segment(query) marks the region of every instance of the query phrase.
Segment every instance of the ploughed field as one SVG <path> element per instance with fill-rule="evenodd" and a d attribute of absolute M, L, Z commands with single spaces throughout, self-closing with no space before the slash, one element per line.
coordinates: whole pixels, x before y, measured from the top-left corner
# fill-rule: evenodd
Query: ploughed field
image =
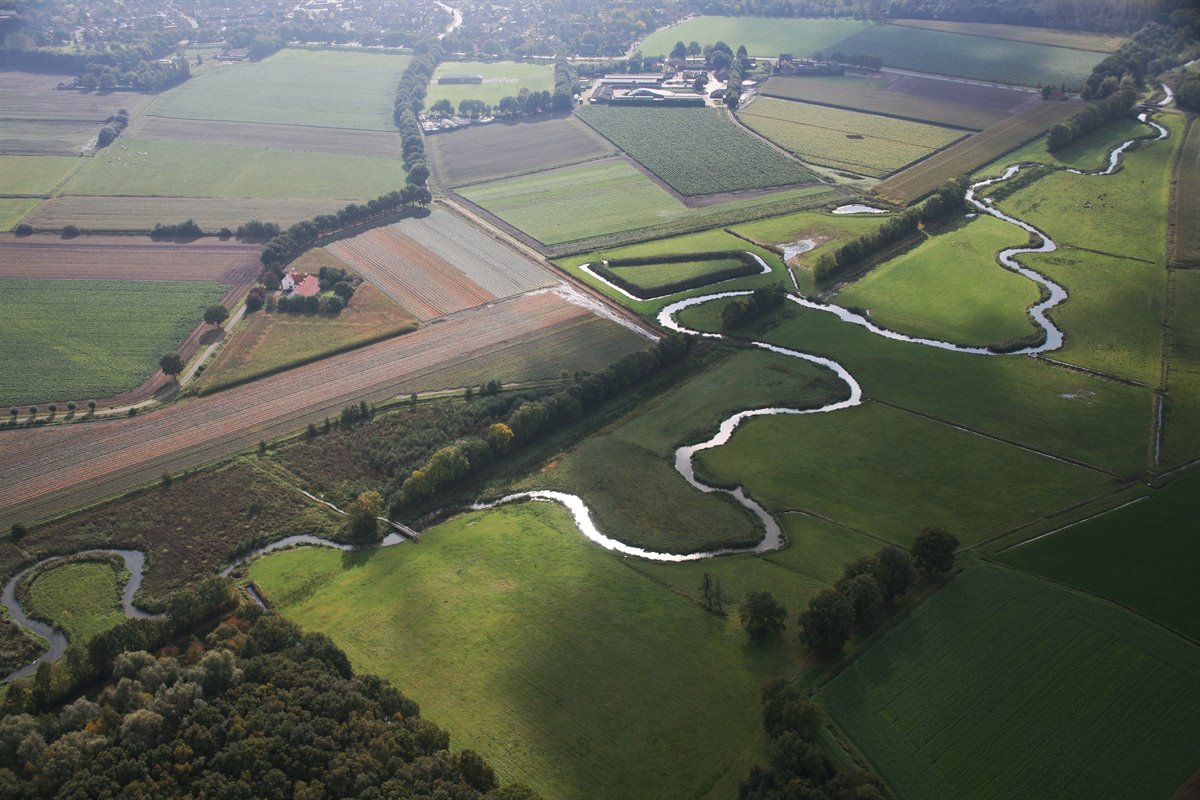
<path fill-rule="evenodd" d="M 260 246 L 206 237 L 186 244 L 158 242 L 143 238 L 108 236 L 90 236 L 67 239 L 43 234 L 23 237 L 0 236 L 0 277 L 37 279 L 171 281 L 214 281 L 232 285 L 248 285 L 256 279 L 261 266 L 258 260 Z"/>

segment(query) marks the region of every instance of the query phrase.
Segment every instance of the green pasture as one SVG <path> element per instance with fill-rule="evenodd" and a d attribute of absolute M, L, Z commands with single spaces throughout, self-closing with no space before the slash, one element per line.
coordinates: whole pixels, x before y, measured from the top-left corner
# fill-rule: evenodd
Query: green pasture
<path fill-rule="evenodd" d="M 836 721 L 901 800 L 941 797 L 985 797 L 1001 800 L 1036 797 L 1082 800 L 1098 797 L 1167 798 L 1195 771 L 1200 738 L 1195 715 L 1200 703 L 1200 648 L 1112 604 L 997 567 L 981 566 L 969 569 L 886 634 L 819 694 Z"/>
<path fill-rule="evenodd" d="M 1108 476 L 878 403 L 823 414 L 756 418 L 743 422 L 728 445 L 702 452 L 697 458 L 699 475 L 724 483 L 740 482 L 754 498 L 774 512 L 797 509 L 908 547 L 925 526 L 943 527 L 970 546 L 1111 489 L 1112 481 Z"/>
<path fill-rule="evenodd" d="M 83 162 L 80 158 L 60 156 L 6 155 L 0 155 L 0 195 L 47 195 L 56 187 L 77 167 Z"/>
<path fill-rule="evenodd" d="M 744 44 L 750 55 L 774 57 L 781 53 L 791 53 L 800 57 L 808 56 L 866 28 L 867 23 L 846 19 L 818 19 L 738 16 L 734 17 L 705 15 L 691 18 L 653 33 L 645 38 L 637 47 L 646 55 L 668 55 L 678 40 L 687 44 L 696 40 L 701 46 L 724 40 L 733 50 Z"/>
<path fill-rule="evenodd" d="M 421 543 L 356 555 L 318 549 L 293 550 L 264 558 L 251 566 L 250 575 L 287 618 L 332 637 L 358 670 L 385 676 L 421 705 L 422 713 L 454 732 L 455 748 L 469 747 L 484 754 L 503 780 L 526 782 L 546 798 L 728 798 L 762 751 L 758 690 L 761 682 L 792 669 L 787 647 L 750 648 L 735 620 L 708 614 L 696 604 L 628 568 L 626 562 L 585 541 L 564 510 L 548 504 L 534 503 L 460 516 L 425 532 Z"/>
<path fill-rule="evenodd" d="M 883 326 L 904 333 L 967 345 L 984 345 L 1002 343 L 1034 333 L 1035 328 L 1026 311 L 1039 300 L 1039 288 L 1030 280 L 997 264 L 996 254 L 1006 247 L 1024 244 L 1026 233 L 994 217 L 982 215 L 972 220 L 957 223 L 947 231 L 931 237 L 910 251 L 888 261 L 841 289 L 834 299 L 839 305 L 869 309 L 873 320 Z"/>
<path fill-rule="evenodd" d="M 1162 371 L 1163 305 L 1167 274 L 1162 266 L 1075 250 L 1066 249 L 1050 254 L 1036 254 L 1023 257 L 1029 266 L 1068 289 L 1069 298 L 1049 314 L 1066 334 L 1064 347 L 1048 355 L 1052 358 L 1154 386 L 1159 386 Z"/>
<path fill-rule="evenodd" d="M 814 163 L 873 177 L 883 177 L 967 135 L 965 131 L 837 108 L 770 97 L 759 97 L 738 113 L 743 123 L 784 149 Z"/>
<path fill-rule="evenodd" d="M 703 493 L 690 486 L 674 468 L 674 452 L 679 446 L 703 442 L 715 433 L 720 422 L 738 410 L 770 406 L 817 407 L 844 397 L 848 389 L 827 370 L 803 361 L 756 350 L 736 352 L 669 391 L 643 403 L 602 435 L 588 438 L 521 483 L 520 488 L 552 488 L 579 494 L 589 503 L 598 527 L 609 535 L 624 542 L 663 552 L 688 552 L 731 544 L 754 544 L 763 536 L 755 519 L 723 493 Z"/>
<path fill-rule="evenodd" d="M 828 312 L 789 307 L 746 331 L 744 335 L 839 361 L 859 381 L 867 398 L 883 401 L 997 437 L 1122 474 L 1136 474 L 1145 469 L 1152 411 L 1151 391 L 1063 369 L 1027 357 L 966 354 L 886 339 L 857 326 L 844 323 Z M 720 301 L 685 310 L 680 319 L 699 330 L 719 330 Z"/>
<path fill-rule="evenodd" d="M 1105 55 L 1101 53 L 1008 40 L 958 34 L 897 25 L 880 24 L 855 34 L 827 48 L 849 55 L 881 56 L 886 66 L 974 79 L 1026 85 L 1066 83 L 1068 89 L 1078 89 Z"/>
<path fill-rule="evenodd" d="M 205 282 L 87 281 L 0 279 L 0 316 L 4 321 L 4 343 L 0 350 L 0 405 L 19 405 L 34 402 L 84 400 L 109 396 L 136 387 L 156 370 L 160 356 L 174 349 L 200 322 L 205 308 L 221 299 L 227 287 Z M 59 414 L 67 413 L 60 405 Z"/>
<path fill-rule="evenodd" d="M 86 642 L 94 636 L 117 625 L 125 619 L 121 601 L 122 589 L 129 574 L 124 570 L 117 571 L 109 562 L 80 562 L 66 564 L 46 570 L 35 577 L 29 588 L 26 611 L 35 617 L 49 622 L 64 632 L 71 642 Z"/>
<path fill-rule="evenodd" d="M 553 65 L 548 63 L 504 62 L 462 62 L 446 61 L 439 65 L 429 85 L 425 104 L 427 108 L 437 101 L 444 99 L 450 100 L 456 109 L 462 100 L 475 99 L 496 107 L 504 96 L 517 97 L 523 89 L 531 92 L 554 91 L 554 76 Z M 439 84 L 438 79 L 444 75 L 479 74 L 483 77 L 483 84 Z"/>
<path fill-rule="evenodd" d="M 1195 578 L 1200 572 L 1200 543 L 1193 530 L 1200 511 L 1200 472 L 1192 471 L 1138 502 L 1036 540 L 1010 548 L 996 557 L 1002 562 L 1103 596 L 1200 641 L 1200 585 Z"/>
<path fill-rule="evenodd" d="M 1153 130 L 1137 120 L 1129 118 L 1119 118 L 1086 135 L 1057 151 L 1051 152 L 1046 149 L 1046 138 L 1041 136 L 977 171 L 976 175 L 982 177 L 999 174 L 1006 165 L 1024 162 L 1043 163 L 1089 171 L 1098 171 L 1107 167 L 1109 154 L 1114 147 L 1129 139 L 1148 135 Z"/>
<path fill-rule="evenodd" d="M 36 198 L 6 198 L 0 197 L 0 231 L 11 231 L 35 207 L 42 201 Z"/>
<path fill-rule="evenodd" d="M 609 267 L 614 274 L 648 292 L 652 292 L 680 281 L 701 278 L 723 270 L 736 268 L 744 264 L 740 259 L 731 257 L 681 262 L 665 263 L 617 267 Z"/>
<path fill-rule="evenodd" d="M 1164 403 L 1164 421 L 1162 437 L 1162 464 L 1185 463 L 1200 456 L 1200 314 L 1195 313 L 1200 306 L 1200 271 L 1188 270 L 1173 270 L 1171 276 L 1173 287 L 1170 320 L 1167 384 L 1167 393 Z"/>
<path fill-rule="evenodd" d="M 228 64 L 202 73 L 158 97 L 145 113 L 167 117 L 393 131 L 393 97 L 409 56 L 391 54 L 285 49 L 259 62 Z"/>
<path fill-rule="evenodd" d="M 375 197 L 403 187 L 406 173 L 401 161 L 367 157 L 155 139 L 122 138 L 78 171 L 63 188 L 64 195 L 114 195 L 188 197 L 313 198 L 339 197 L 348 199 Z"/>
<path fill-rule="evenodd" d="M 689 108 L 654 108 L 595 105 L 582 107 L 577 112 L 579 117 L 682 195 L 689 196 L 767 188 L 817 181 L 817 176 L 801 164 L 746 133 L 733 122 L 724 110 Z"/>

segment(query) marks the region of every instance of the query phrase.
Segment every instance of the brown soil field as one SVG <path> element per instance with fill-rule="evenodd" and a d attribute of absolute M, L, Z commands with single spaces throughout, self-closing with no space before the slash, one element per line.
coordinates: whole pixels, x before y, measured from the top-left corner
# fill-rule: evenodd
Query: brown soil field
<path fill-rule="evenodd" d="M 494 376 L 508 382 L 530 379 L 527 375 L 505 373 L 499 366 L 507 362 L 533 363 L 542 377 L 547 369 L 599 369 L 611 359 L 614 348 L 598 346 L 595 328 L 564 347 L 553 334 L 593 317 L 590 312 L 550 292 L 526 295 L 464 312 L 409 334 L 201 398 L 187 400 L 138 417 L 0 432 L 0 529 L 17 522 L 31 523 L 156 480 L 164 471 L 176 472 L 220 459 L 253 446 L 257 441 L 283 435 L 361 400 L 376 402 L 400 395 L 478 383 Z M 642 345 L 642 339 L 613 323 L 604 321 L 613 339 L 628 342 L 626 352 Z M 477 364 L 474 375 L 466 376 L 471 364 Z"/>
<path fill-rule="evenodd" d="M 0 71 L 0 152 L 75 155 L 98 133 L 106 118 L 124 107 L 133 118 L 148 102 L 151 96 L 130 92 L 88 92 L 55 90 L 55 85 L 67 76 L 17 71 Z"/>
<path fill-rule="evenodd" d="M 1082 106 L 1079 101 L 1064 102 L 1042 102 L 1026 111 L 1008 118 L 892 176 L 875 187 L 874 194 L 889 202 L 905 206 L 929 193 L 945 180 L 967 173 L 1005 154 L 1037 136 L 1051 126 L 1077 113 Z"/>
<path fill-rule="evenodd" d="M 183 119 L 144 115 L 132 123 L 128 135 L 141 137 L 257 147 L 399 159 L 402 155 L 399 134 L 394 132 L 340 129 L 295 125 Z"/>
<path fill-rule="evenodd" d="M 33 235 L 22 237 L 0 234 L 0 278 L 126 280 L 149 281 L 214 281 L 237 287 L 250 286 L 262 268 L 257 259 L 262 246 L 205 237 L 185 244 L 153 241 L 147 238 L 124 236 L 81 236 L 69 240 L 50 235 Z"/>
<path fill-rule="evenodd" d="M 420 320 L 425 321 L 486 303 L 497 298 L 450 263 L 431 252 L 400 232 L 395 225 L 370 230 L 357 236 L 330 244 L 326 249 L 415 315 Z"/>
<path fill-rule="evenodd" d="M 819 82 L 804 78 L 771 77 L 760 92 L 765 96 L 795 100 L 894 117 L 976 130 L 980 130 L 1003 119 L 1005 113 L 935 98 L 918 98 L 885 88 L 884 82 L 880 80 L 878 88 L 856 86 L 848 82 L 844 86 L 829 80 Z"/>
<path fill-rule="evenodd" d="M 343 199 L 278 199 L 163 197 L 96 197 L 72 196 L 49 199 L 38 205 L 23 221 L 39 229 L 60 230 L 67 225 L 75 225 L 85 231 L 148 232 L 157 223 L 173 223 L 192 218 L 206 231 L 216 233 L 223 225 L 232 228 L 253 219 L 275 222 L 284 226 L 322 214 L 334 213 L 349 202 Z"/>
<path fill-rule="evenodd" d="M 569 165 L 617 153 L 612 144 L 572 116 L 547 118 L 536 121 L 496 123 L 426 136 L 426 145 L 432 168 L 439 183 L 445 187 L 456 187 Z"/>
<path fill-rule="evenodd" d="M 960 81 L 910 75 L 888 74 L 893 78 L 887 87 L 888 92 L 915 98 L 923 98 L 968 106 L 983 111 L 1004 114 L 1020 111 L 1033 102 L 1041 103 L 1040 95 L 1029 91 L 968 83 Z"/>

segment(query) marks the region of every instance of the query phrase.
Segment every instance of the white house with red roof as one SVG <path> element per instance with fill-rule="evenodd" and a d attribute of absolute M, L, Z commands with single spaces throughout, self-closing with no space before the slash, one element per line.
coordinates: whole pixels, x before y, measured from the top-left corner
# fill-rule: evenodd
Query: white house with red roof
<path fill-rule="evenodd" d="M 319 280 L 316 276 L 292 270 L 281 278 L 281 291 L 286 294 L 290 292 L 297 296 L 305 297 L 316 296 L 320 290 Z"/>

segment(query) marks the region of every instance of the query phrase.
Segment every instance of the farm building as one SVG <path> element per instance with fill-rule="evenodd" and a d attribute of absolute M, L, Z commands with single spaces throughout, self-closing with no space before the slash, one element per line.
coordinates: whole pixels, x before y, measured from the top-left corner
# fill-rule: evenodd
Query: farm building
<path fill-rule="evenodd" d="M 306 273 L 302 274 L 295 270 L 284 275 L 281 281 L 281 289 L 285 294 L 290 292 L 296 296 L 305 297 L 314 296 L 318 294 L 320 290 L 319 281 L 317 277 Z"/>
<path fill-rule="evenodd" d="M 480 74 L 450 74 L 439 76 L 437 81 L 439 85 L 480 84 L 483 84 L 483 76 Z"/>

